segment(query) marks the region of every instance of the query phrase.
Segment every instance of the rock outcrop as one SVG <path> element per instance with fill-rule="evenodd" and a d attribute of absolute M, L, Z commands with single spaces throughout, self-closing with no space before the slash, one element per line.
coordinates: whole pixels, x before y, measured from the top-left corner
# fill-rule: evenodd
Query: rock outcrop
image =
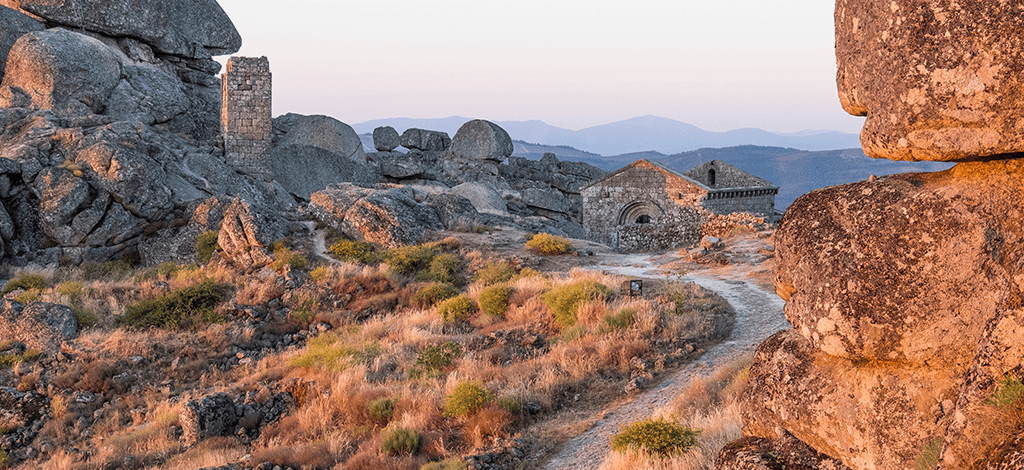
<path fill-rule="evenodd" d="M 340 184 L 312 194 L 311 211 L 325 223 L 343 231 L 349 237 L 364 240 L 385 247 L 392 248 L 421 242 L 428 231 L 439 231 L 445 229 L 434 209 L 416 201 L 415 194 L 411 188 L 394 185 L 381 184 L 374 187 L 362 187 L 349 184 Z"/>
<path fill-rule="evenodd" d="M 0 80 L 2 80 L 5 73 L 5 68 L 9 51 L 20 37 L 30 32 L 43 30 L 45 25 L 25 14 L 2 5 L 0 5 L 0 25 L 4 25 L 0 32 Z"/>
<path fill-rule="evenodd" d="M 1024 151 L 1024 132 L 1017 123 L 1024 112 L 1024 87 L 1019 78 L 1024 70 L 1024 52 L 1018 39 L 1006 31 L 1016 31 L 1024 27 L 1024 19 L 1016 5 L 1002 2 L 981 2 L 961 3 L 942 0 L 837 0 L 835 15 L 837 74 L 840 102 L 847 113 L 868 117 L 860 139 L 868 156 L 901 160 L 966 161 Z"/>
<path fill-rule="evenodd" d="M 314 147 L 331 152 L 342 158 L 358 164 L 366 164 L 366 155 L 359 137 L 349 125 L 328 116 L 317 115 L 307 116 L 290 113 L 274 119 L 275 144 L 291 144 Z"/>
<path fill-rule="evenodd" d="M 251 204 L 236 198 L 224 211 L 217 242 L 228 259 L 243 267 L 248 267 L 268 264 L 273 260 L 269 252 L 275 242 L 284 237 L 287 231 L 287 225 L 272 208 Z"/>
<path fill-rule="evenodd" d="M 58 351 L 62 342 L 76 338 L 78 331 L 78 325 L 76 317 L 70 308 L 63 305 L 40 302 L 33 302 L 26 305 L 16 301 L 4 299 L 0 301 L 0 331 L 3 331 L 5 340 L 14 341 L 24 344 L 26 348 L 51 354 Z"/>

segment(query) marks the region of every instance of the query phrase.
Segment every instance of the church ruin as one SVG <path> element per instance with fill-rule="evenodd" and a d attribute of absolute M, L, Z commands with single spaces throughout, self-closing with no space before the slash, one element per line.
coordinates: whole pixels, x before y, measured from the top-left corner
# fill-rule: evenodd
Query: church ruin
<path fill-rule="evenodd" d="M 227 62 L 225 72 L 222 77 L 222 109 L 221 116 L 224 139 L 224 148 L 227 162 L 241 172 L 267 180 L 271 178 L 271 166 L 270 153 L 272 141 L 272 80 L 268 58 L 231 57 Z"/>
<path fill-rule="evenodd" d="M 702 236 L 702 225 L 711 217 L 739 212 L 769 217 L 775 214 L 775 198 L 779 188 L 764 180 L 719 160 L 712 160 L 681 173 L 656 162 L 639 160 L 581 189 L 583 201 L 583 224 L 592 239 L 626 252 L 655 250 L 692 245 L 698 242 Z"/>

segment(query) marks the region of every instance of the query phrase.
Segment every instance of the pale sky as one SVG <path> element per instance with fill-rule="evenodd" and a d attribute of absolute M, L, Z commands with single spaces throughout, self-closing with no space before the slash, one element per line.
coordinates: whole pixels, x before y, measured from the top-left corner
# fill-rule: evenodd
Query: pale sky
<path fill-rule="evenodd" d="M 781 133 L 824 128 L 858 133 L 863 121 L 843 113 L 836 96 L 832 0 L 702 0 L 526 0 L 504 1 L 474 0 L 219 0 L 243 38 L 242 56 L 268 56 L 273 74 L 274 115 L 292 112 L 329 115 L 350 124 L 386 117 L 441 118 L 455 115 L 499 121 L 537 119 L 574 130 L 649 114 L 671 118 L 715 132 L 751 126 Z"/>

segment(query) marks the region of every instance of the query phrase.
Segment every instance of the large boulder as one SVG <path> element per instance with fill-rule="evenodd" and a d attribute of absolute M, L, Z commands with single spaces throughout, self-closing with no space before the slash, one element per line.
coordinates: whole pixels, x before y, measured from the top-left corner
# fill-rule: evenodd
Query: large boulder
<path fill-rule="evenodd" d="M 0 303 L 0 331 L 4 332 L 3 339 L 23 343 L 26 348 L 52 354 L 59 351 L 61 343 L 76 338 L 78 331 L 78 326 L 76 316 L 70 308 L 63 305 L 39 302 L 34 302 L 26 305 L 12 300 L 2 299 Z"/>
<path fill-rule="evenodd" d="M 241 38 L 230 19 L 215 0 L 194 0 L 186 2 L 175 0 L 18 0 L 21 9 L 57 24 L 101 33 L 108 36 L 137 38 L 148 44 L 161 53 L 198 59 L 237 52 L 241 46 Z"/>
<path fill-rule="evenodd" d="M 451 144 L 451 140 L 447 133 L 438 131 L 432 131 L 415 128 L 411 128 L 402 133 L 400 140 L 401 146 L 411 150 L 432 151 L 443 151 L 449 148 Z"/>
<path fill-rule="evenodd" d="M 56 108 L 68 104 L 79 106 L 76 102 L 83 104 L 93 112 L 101 112 L 110 94 L 118 84 L 121 76 L 121 65 L 115 52 L 97 39 L 60 28 L 29 33 L 20 37 L 10 51 L 4 77 L 0 88 L 15 88 L 27 94 L 34 106 L 45 109 Z"/>
<path fill-rule="evenodd" d="M 311 197 L 311 211 L 324 222 L 345 232 L 348 236 L 370 242 L 383 247 L 392 248 L 421 242 L 428 231 L 440 231 L 446 229 L 434 209 L 417 201 L 413 189 L 394 185 L 379 185 L 371 188 L 361 187 L 349 184 L 342 184 L 314 193 Z"/>
<path fill-rule="evenodd" d="M 466 182 L 451 188 L 450 193 L 466 198 L 470 201 L 477 211 L 500 216 L 508 216 L 508 209 L 504 200 L 494 187 L 486 184 L 471 182 Z"/>
<path fill-rule="evenodd" d="M 406 153 L 394 151 L 386 152 L 382 151 L 371 154 L 370 158 L 378 167 L 382 176 L 389 178 L 391 182 L 405 182 L 409 180 L 437 180 L 441 178 L 441 173 L 438 161 L 441 151 L 429 151 L 411 150 Z"/>
<path fill-rule="evenodd" d="M 372 167 L 341 155 L 315 146 L 294 144 L 276 145 L 271 152 L 271 163 L 274 179 L 296 197 L 308 200 L 312 193 L 326 188 L 330 185 L 343 182 L 360 183 L 376 183 L 378 178 Z"/>
<path fill-rule="evenodd" d="M 359 164 L 366 164 L 366 155 L 360 138 L 350 126 L 336 119 L 327 116 L 319 115 L 305 116 L 291 113 L 274 119 L 274 127 L 277 132 L 283 134 L 277 140 L 282 144 L 295 144 L 315 147 L 332 152 L 343 158 Z M 318 167 L 307 167 L 311 169 Z"/>
<path fill-rule="evenodd" d="M 401 137 L 393 127 L 389 126 L 384 126 L 375 128 L 372 135 L 375 149 L 380 152 L 391 152 L 401 144 Z"/>
<path fill-rule="evenodd" d="M 265 265 L 273 261 L 268 251 L 276 241 L 287 235 L 287 225 L 276 212 L 269 208 L 246 202 L 236 197 L 224 211 L 217 242 L 227 258 L 242 267 Z"/>
<path fill-rule="evenodd" d="M 1018 124 L 1024 109 L 1024 52 L 1017 36 L 1006 32 L 1024 30 L 1024 18 L 1016 4 L 1005 2 L 951 2 L 943 0 L 837 0 L 835 14 L 837 73 L 840 102 L 848 113 L 867 117 L 861 136 L 862 145 L 869 156 L 899 160 L 968 161 L 998 155 L 1024 152 L 1024 129 Z"/>
<path fill-rule="evenodd" d="M 479 119 L 470 121 L 461 126 L 452 140 L 450 151 L 454 156 L 465 159 L 490 160 L 501 162 L 511 155 L 514 149 L 511 138 L 507 132 L 497 125 L 488 121 Z"/>
<path fill-rule="evenodd" d="M 27 33 L 44 29 L 43 24 L 36 20 L 16 10 L 0 5 L 0 25 L 4 25 L 0 32 L 0 80 L 2 80 L 9 52 L 19 37 Z"/>
<path fill-rule="evenodd" d="M 974 356 L 986 325 L 1001 313 L 1024 278 L 1024 268 L 1017 254 L 1024 253 L 1024 227 L 1019 222 L 1024 215 L 1018 201 L 1024 200 L 1024 162 L 1016 159 L 996 162 L 962 164 L 941 173 L 898 175 L 817 190 L 802 197 L 790 206 L 775 233 L 777 289 L 787 301 L 786 318 L 817 348 L 830 355 L 857 360 L 882 360 L 934 366 L 946 365 L 962 373 Z"/>
<path fill-rule="evenodd" d="M 104 114 L 123 120 L 136 120 L 149 124 L 165 123 L 185 113 L 190 107 L 185 84 L 178 78 L 155 66 L 138 66 L 128 65 L 123 68 L 124 79 L 113 89 Z"/>
<path fill-rule="evenodd" d="M 487 213 L 478 212 L 470 200 L 457 194 L 445 193 L 427 194 L 424 199 L 424 203 L 435 210 L 441 222 L 447 230 L 456 231 L 465 231 L 470 230 L 477 226 L 512 226 L 516 225 L 509 218 Z"/>

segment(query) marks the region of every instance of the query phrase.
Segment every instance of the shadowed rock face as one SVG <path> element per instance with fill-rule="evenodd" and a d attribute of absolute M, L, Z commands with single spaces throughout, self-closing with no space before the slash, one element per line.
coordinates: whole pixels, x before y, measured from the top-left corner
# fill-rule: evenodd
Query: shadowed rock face
<path fill-rule="evenodd" d="M 215 0 L 18 0 L 21 9 L 58 24 L 79 27 L 111 36 L 138 38 L 149 44 L 162 53 L 197 59 L 237 52 L 241 46 L 241 38 L 230 19 Z"/>
<path fill-rule="evenodd" d="M 897 160 L 970 161 L 1002 154 L 1024 152 L 1024 87 L 1021 82 L 1024 69 L 1024 44 L 1019 33 L 1024 27 L 1024 13 L 1020 4 L 1012 2 L 958 2 L 950 0 L 837 0 L 835 14 L 836 33 L 837 79 L 840 102 L 849 114 L 868 117 L 861 135 L 862 146 L 869 156 Z"/>
<path fill-rule="evenodd" d="M 4 72 L 9 50 L 20 37 L 29 32 L 42 30 L 44 28 L 41 23 L 22 13 L 4 6 L 0 5 L 0 22 L 3 26 L 0 30 L 0 79 L 3 78 Z"/>

